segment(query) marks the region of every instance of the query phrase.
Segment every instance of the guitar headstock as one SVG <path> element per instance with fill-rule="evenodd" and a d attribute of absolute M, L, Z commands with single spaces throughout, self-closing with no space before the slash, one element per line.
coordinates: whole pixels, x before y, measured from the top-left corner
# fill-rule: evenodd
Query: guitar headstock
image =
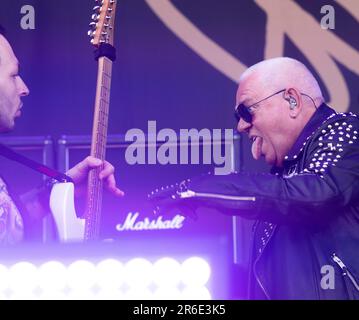
<path fill-rule="evenodd" d="M 116 0 L 95 0 L 96 4 L 93 10 L 94 12 L 91 17 L 93 21 L 90 24 L 90 29 L 87 34 L 92 38 L 91 41 L 92 44 L 97 47 L 102 43 L 107 43 L 113 46 L 114 42 L 114 28 L 116 8 Z"/>

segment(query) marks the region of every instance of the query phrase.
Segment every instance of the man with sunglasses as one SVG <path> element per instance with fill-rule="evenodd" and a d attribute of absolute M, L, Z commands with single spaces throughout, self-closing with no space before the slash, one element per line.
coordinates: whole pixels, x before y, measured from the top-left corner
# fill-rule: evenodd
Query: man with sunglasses
<path fill-rule="evenodd" d="M 270 174 L 257 174 L 235 173 L 225 176 L 206 175 L 189 179 L 180 183 L 176 187 L 153 193 L 149 197 L 158 211 L 174 206 L 182 207 L 184 213 L 207 207 L 216 208 L 224 213 L 256 220 L 253 230 L 253 244 L 251 249 L 249 289 L 248 299 L 359 299 L 359 121 L 353 113 L 337 113 L 325 103 L 317 81 L 307 68 L 297 60 L 286 58 L 277 58 L 261 62 L 251 67 L 241 76 L 236 97 L 235 115 L 238 122 L 237 130 L 247 134 L 252 142 L 251 152 L 255 159 L 265 158 L 266 162 L 273 166 Z"/>

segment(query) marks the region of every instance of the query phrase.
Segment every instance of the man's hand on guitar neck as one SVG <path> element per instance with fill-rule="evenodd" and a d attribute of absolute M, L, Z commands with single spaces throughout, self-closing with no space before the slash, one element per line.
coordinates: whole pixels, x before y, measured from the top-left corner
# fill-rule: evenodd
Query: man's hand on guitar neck
<path fill-rule="evenodd" d="M 87 189 L 87 181 L 89 170 L 97 168 L 103 166 L 103 168 L 99 174 L 99 179 L 103 180 L 105 188 L 113 194 L 119 197 L 124 196 L 124 192 L 118 188 L 117 188 L 114 174 L 115 170 L 114 166 L 109 163 L 109 162 L 101 160 L 91 156 L 89 156 L 66 172 L 67 175 L 72 178 L 75 185 L 75 195 L 80 196 L 85 194 Z"/>

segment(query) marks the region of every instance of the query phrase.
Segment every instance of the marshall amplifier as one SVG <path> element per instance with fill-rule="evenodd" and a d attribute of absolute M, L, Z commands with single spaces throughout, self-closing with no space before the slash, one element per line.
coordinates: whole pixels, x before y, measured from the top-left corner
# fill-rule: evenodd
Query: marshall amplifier
<path fill-rule="evenodd" d="M 200 139 L 195 131 L 182 133 L 178 136 L 174 133 L 172 138 L 160 138 L 161 130 L 157 136 L 149 134 L 145 136 L 135 131 L 126 136 L 120 135 L 109 135 L 108 140 L 106 159 L 115 166 L 117 184 L 125 193 L 124 198 L 116 198 L 105 191 L 103 199 L 101 234 L 102 239 L 122 240 L 134 239 L 148 242 L 160 240 L 165 247 L 167 240 L 172 239 L 181 242 L 190 250 L 191 243 L 187 243 L 187 239 L 200 242 L 205 238 L 210 237 L 227 244 L 230 254 L 233 247 L 233 217 L 210 210 L 200 213 L 196 218 L 184 217 L 178 209 L 156 216 L 150 209 L 146 200 L 148 193 L 154 190 L 202 173 L 213 172 L 217 174 L 227 174 L 239 168 L 239 152 L 240 136 L 228 131 L 224 133 L 207 131 L 200 131 Z M 63 136 L 58 142 L 57 158 L 59 171 L 65 171 L 90 154 L 91 136 Z M 193 136 L 187 140 L 188 133 Z"/>

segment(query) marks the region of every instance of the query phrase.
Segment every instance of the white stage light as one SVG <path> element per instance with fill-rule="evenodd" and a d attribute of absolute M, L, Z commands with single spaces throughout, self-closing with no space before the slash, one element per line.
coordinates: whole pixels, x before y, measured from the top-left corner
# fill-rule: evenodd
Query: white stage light
<path fill-rule="evenodd" d="M 95 293 L 90 290 L 86 289 L 77 289 L 79 290 L 73 289 L 75 290 L 70 290 L 72 291 L 68 293 L 66 299 L 71 300 L 93 300 L 97 299 Z"/>
<path fill-rule="evenodd" d="M 7 300 L 8 300 L 8 297 L 5 293 L 1 292 L 0 293 L 0 301 Z"/>
<path fill-rule="evenodd" d="M 182 295 L 180 299 L 187 300 L 209 300 L 211 299 L 211 295 L 209 291 L 206 287 L 199 287 L 195 286 L 197 287 L 187 287 L 182 291 Z"/>
<path fill-rule="evenodd" d="M 122 292 L 118 289 L 113 289 L 107 288 L 99 291 L 96 296 L 96 299 L 101 300 L 121 300 L 125 299 L 123 292 Z"/>
<path fill-rule="evenodd" d="M 89 290 L 97 283 L 96 274 L 96 268 L 93 263 L 85 260 L 78 260 L 69 265 L 67 271 L 67 282 L 68 286 L 75 290 L 79 290 L 81 295 L 81 292 L 86 292 L 84 291 Z"/>
<path fill-rule="evenodd" d="M 32 291 L 21 291 L 23 292 L 18 291 L 17 292 L 13 292 L 9 298 L 9 300 L 38 300 L 38 296 Z"/>
<path fill-rule="evenodd" d="M 178 288 L 174 287 L 160 287 L 154 292 L 153 297 L 154 299 L 159 300 L 177 300 L 182 299 L 182 294 L 180 290 Z"/>
<path fill-rule="evenodd" d="M 127 300 L 149 300 L 153 299 L 153 293 L 147 288 L 141 287 L 143 288 L 137 287 L 132 287 L 124 294 L 124 298 Z"/>
<path fill-rule="evenodd" d="M 67 300 L 68 298 L 67 294 L 66 294 L 62 291 L 49 290 L 45 290 L 38 296 L 38 300 Z"/>
<path fill-rule="evenodd" d="M 8 288 L 9 282 L 9 271 L 7 267 L 3 265 L 0 264 L 0 293 Z"/>
<path fill-rule="evenodd" d="M 210 267 L 207 261 L 199 257 L 192 257 L 182 262 L 182 280 L 185 285 L 190 286 L 196 286 L 200 287 L 206 285 L 210 277 L 211 271 Z"/>
<path fill-rule="evenodd" d="M 39 276 L 39 287 L 45 291 L 53 292 L 60 291 L 64 289 L 66 285 L 67 273 L 67 269 L 63 263 L 56 261 L 50 261 L 41 265 L 38 272 Z"/>
<path fill-rule="evenodd" d="M 8 267 L 0 263 L 0 298 L 7 299 L 39 299 L 43 300 L 84 299 L 104 299 L 108 300 L 137 299 L 143 300 L 152 299 L 168 300 L 177 299 L 211 299 L 211 295 L 206 286 L 211 276 L 211 269 L 207 261 L 199 257 L 193 257 L 186 259 L 182 264 L 174 258 L 168 257 L 159 258 L 153 265 L 148 259 L 138 257 L 130 260 L 125 264 L 115 259 L 107 259 L 95 264 L 86 260 L 76 260 L 68 266 L 61 261 L 48 261 L 37 267 L 32 263 L 23 261 Z M 184 287 L 183 291 L 179 287 Z"/>
<path fill-rule="evenodd" d="M 117 260 L 113 259 L 104 260 L 97 264 L 96 268 L 97 274 L 97 283 L 100 288 L 107 289 L 115 289 L 120 288 L 123 283 L 124 277 L 124 268 L 121 262 Z M 115 292 L 117 290 L 112 290 Z"/>
<path fill-rule="evenodd" d="M 21 293 L 25 296 L 31 295 L 31 293 L 38 285 L 38 270 L 36 266 L 28 262 L 19 262 L 10 267 L 9 272 L 9 287 L 14 293 Z"/>
<path fill-rule="evenodd" d="M 148 260 L 141 258 L 135 258 L 126 263 L 124 275 L 125 275 L 125 280 L 130 287 L 141 287 L 143 288 L 148 286 L 152 282 L 153 278 L 153 266 Z"/>
<path fill-rule="evenodd" d="M 165 257 L 156 261 L 153 267 L 153 277 L 155 284 L 161 287 L 165 286 L 166 287 L 174 287 L 178 285 L 181 279 L 181 266 L 179 262 L 172 258 Z"/>

